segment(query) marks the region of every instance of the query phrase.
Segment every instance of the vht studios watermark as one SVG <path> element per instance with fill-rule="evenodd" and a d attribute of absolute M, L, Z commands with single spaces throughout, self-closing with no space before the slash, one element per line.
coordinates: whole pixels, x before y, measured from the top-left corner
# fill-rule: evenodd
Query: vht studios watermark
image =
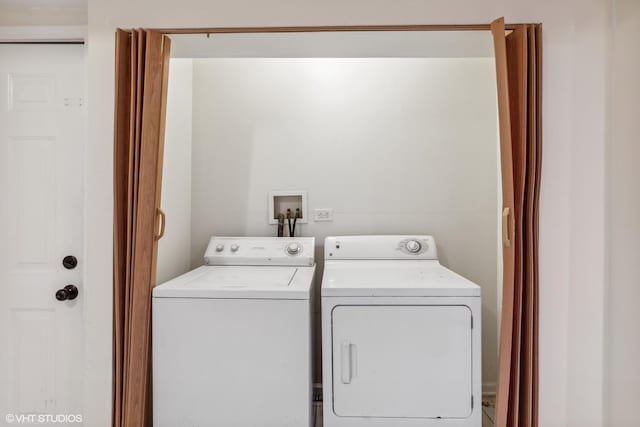
<path fill-rule="evenodd" d="M 61 424 L 82 423 L 82 414 L 6 414 L 5 421 L 10 424 Z"/>

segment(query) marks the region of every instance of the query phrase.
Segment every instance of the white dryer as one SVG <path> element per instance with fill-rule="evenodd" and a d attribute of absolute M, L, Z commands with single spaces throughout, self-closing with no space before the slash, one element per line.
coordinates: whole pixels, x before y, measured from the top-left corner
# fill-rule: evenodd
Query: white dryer
<path fill-rule="evenodd" d="M 156 287 L 153 292 L 153 424 L 157 427 L 196 426 L 245 427 L 255 426 L 274 427 L 291 427 L 310 426 L 312 398 L 311 355 L 311 309 L 310 300 L 315 268 L 313 238 L 242 238 L 212 237 L 205 255 L 205 265 Z"/>
<path fill-rule="evenodd" d="M 439 264 L 434 239 L 430 236 L 349 236 L 345 237 L 328 237 L 325 241 L 325 265 L 322 282 L 323 414 L 325 427 L 399 426 L 481 426 L 481 303 L 479 286 Z"/>

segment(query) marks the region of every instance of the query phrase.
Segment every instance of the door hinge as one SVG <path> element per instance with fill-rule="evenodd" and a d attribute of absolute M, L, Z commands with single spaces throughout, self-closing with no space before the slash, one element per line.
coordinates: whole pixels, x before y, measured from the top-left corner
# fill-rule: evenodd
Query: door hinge
<path fill-rule="evenodd" d="M 474 405 L 474 397 L 472 394 L 471 399 L 471 408 L 473 411 Z"/>
<path fill-rule="evenodd" d="M 474 327 L 474 319 L 472 315 L 471 317 L 471 329 L 475 328 Z"/>

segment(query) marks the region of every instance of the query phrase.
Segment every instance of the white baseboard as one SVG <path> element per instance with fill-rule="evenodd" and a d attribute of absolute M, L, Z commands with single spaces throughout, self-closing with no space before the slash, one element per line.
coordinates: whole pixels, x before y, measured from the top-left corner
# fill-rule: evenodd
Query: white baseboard
<path fill-rule="evenodd" d="M 482 392 L 483 396 L 495 396 L 497 391 L 497 384 L 493 382 L 489 382 L 491 383 L 483 383 L 482 388 Z"/>

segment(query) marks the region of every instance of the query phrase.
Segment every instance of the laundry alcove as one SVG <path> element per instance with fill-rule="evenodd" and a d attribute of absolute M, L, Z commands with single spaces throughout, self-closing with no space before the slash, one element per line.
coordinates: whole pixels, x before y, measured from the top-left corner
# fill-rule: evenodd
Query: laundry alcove
<path fill-rule="evenodd" d="M 120 90 L 130 96 L 117 100 L 116 116 L 123 124 L 116 136 L 116 157 L 122 160 L 115 176 L 124 179 L 116 189 L 116 200 L 128 200 L 115 215 L 127 224 L 136 219 L 135 233 L 123 226 L 115 230 L 122 240 L 115 258 L 124 275 L 115 277 L 117 293 L 116 338 L 124 342 L 115 359 L 123 361 L 116 378 L 126 397 L 137 389 L 140 401 L 146 401 L 148 354 L 137 352 L 148 347 L 148 294 L 156 282 L 155 239 L 164 233 L 158 252 L 158 275 L 165 279 L 194 267 L 203 254 L 203 239 L 215 234 L 270 235 L 274 230 L 266 219 L 268 191 L 302 189 L 308 192 L 310 218 L 314 209 L 333 208 L 333 221 L 305 223 L 301 233 L 322 238 L 331 233 L 392 233 L 426 228 L 441 236 L 443 260 L 476 277 L 486 288 L 485 325 L 495 325 L 485 332 L 485 376 L 500 384 L 497 426 L 512 417 L 535 420 L 535 319 L 535 262 L 524 269 L 517 266 L 535 256 L 535 224 L 539 167 L 534 160 L 533 177 L 526 176 L 527 214 L 503 186 L 514 158 L 521 160 L 523 151 L 534 153 L 540 136 L 506 122 L 532 110 L 513 92 L 525 85 L 534 96 L 539 87 L 526 82 L 539 81 L 535 27 L 511 26 L 506 42 L 498 21 L 492 37 L 489 26 L 336 27 L 154 30 L 145 36 L 162 46 L 156 55 L 150 40 L 144 53 L 123 52 L 117 74 L 124 79 Z M 518 341 L 503 335 L 501 340 L 505 360 L 524 354 L 523 379 L 530 379 L 524 416 L 513 402 L 513 369 L 497 369 L 499 306 L 508 310 L 510 317 L 502 313 L 503 323 L 526 313 L 524 324 L 526 344 L 522 351 L 505 344 Z M 501 288 L 501 249 L 521 247 L 516 223 L 528 225 L 527 249 L 512 269 L 512 257 L 505 258 L 505 288 Z M 130 419 L 144 419 L 144 411 L 116 392 L 116 412 L 122 412 L 122 426 Z M 140 70 L 156 85 L 148 90 L 144 80 L 141 93 L 124 88 L 140 88 Z M 144 374 L 128 377 L 134 361 Z M 147 173 L 145 166 L 151 152 L 158 153 Z M 512 159 L 505 159 L 505 143 L 510 147 L 514 147 Z M 121 40 L 135 40 L 134 33 L 120 33 Z M 139 106 L 150 116 L 135 120 Z M 449 84 L 436 83 L 433 76 L 448 77 Z M 145 243 L 130 245 L 137 232 Z M 170 34 L 172 59 L 168 59 L 169 39 L 160 34 Z M 512 278 L 514 273 L 528 275 L 519 282 Z M 122 146 L 122 141 L 135 141 L 140 145 Z M 530 293 L 514 293 L 514 285 Z M 147 106 L 157 106 L 152 117 Z M 130 308 L 138 300 L 141 310 Z"/>

